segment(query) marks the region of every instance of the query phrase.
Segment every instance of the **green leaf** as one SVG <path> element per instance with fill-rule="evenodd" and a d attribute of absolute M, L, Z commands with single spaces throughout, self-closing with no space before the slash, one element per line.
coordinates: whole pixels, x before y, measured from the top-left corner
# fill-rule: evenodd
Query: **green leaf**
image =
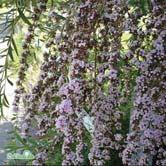
<path fill-rule="evenodd" d="M 8 14 L 16 10 L 14 8 L 10 10 L 9 11 L 0 13 L 0 15 L 1 15 L 5 16 L 3 15 Z"/>
<path fill-rule="evenodd" d="M 7 51 L 7 47 L 6 49 L 0 51 L 1 54 L 6 52 Z"/>
<path fill-rule="evenodd" d="M 6 94 L 4 94 L 4 99 L 5 103 L 9 106 L 9 102 L 6 96 Z"/>
<path fill-rule="evenodd" d="M 24 14 L 22 10 L 18 7 L 17 10 L 18 8 L 19 15 L 26 24 L 31 25 L 31 23 L 30 22 Z"/>
<path fill-rule="evenodd" d="M 37 0 L 32 0 L 32 4 L 33 6 L 37 6 Z"/>
<path fill-rule="evenodd" d="M 66 18 L 61 15 L 57 13 L 54 14 L 56 14 L 56 18 L 59 19 L 66 20 Z"/>
<path fill-rule="evenodd" d="M 2 97 L 0 94 L 0 118 L 4 117 L 3 112 Z"/>
<path fill-rule="evenodd" d="M 13 50 L 11 46 L 11 44 L 8 49 L 8 54 L 10 57 L 13 62 L 14 60 L 14 59 L 12 51 Z"/>
<path fill-rule="evenodd" d="M 38 141 L 36 139 L 32 138 L 28 137 L 30 138 L 27 138 L 27 142 L 33 145 L 34 146 L 38 146 Z"/>
<path fill-rule="evenodd" d="M 13 86 L 13 82 L 11 80 L 10 81 L 8 77 L 7 79 L 8 83 L 12 86 Z"/>
<path fill-rule="evenodd" d="M 3 28 L 0 32 L 0 34 L 2 34 L 10 28 L 12 24 L 11 23 L 9 24 Z"/>
<path fill-rule="evenodd" d="M 18 56 L 19 56 L 16 44 L 13 38 L 12 39 L 12 44 L 15 51 L 17 55 Z"/>
<path fill-rule="evenodd" d="M 16 130 L 14 134 L 14 135 L 16 139 L 17 140 L 24 145 L 26 145 L 25 141 L 23 139 L 17 132 Z"/>
<path fill-rule="evenodd" d="M 5 99 L 3 98 L 2 102 L 5 107 L 9 107 L 9 105 L 7 104 Z"/>
<path fill-rule="evenodd" d="M 14 152 L 19 149 L 23 149 L 23 146 L 17 144 L 15 140 L 11 140 L 5 147 L 7 150 L 7 152 L 12 152 L 13 151 Z"/>

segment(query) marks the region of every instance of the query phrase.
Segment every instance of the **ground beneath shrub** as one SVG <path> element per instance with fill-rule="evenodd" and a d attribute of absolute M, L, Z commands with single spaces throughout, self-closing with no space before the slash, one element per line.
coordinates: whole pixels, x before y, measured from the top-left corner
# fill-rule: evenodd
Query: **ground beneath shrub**
<path fill-rule="evenodd" d="M 10 139 L 10 134 L 8 133 L 12 131 L 12 123 L 7 121 L 3 121 L 1 122 L 0 123 L 0 165 L 4 165 L 4 161 L 5 162 L 7 158 L 6 157 L 7 153 L 5 149 L 7 148 L 5 148 L 8 143 Z"/>

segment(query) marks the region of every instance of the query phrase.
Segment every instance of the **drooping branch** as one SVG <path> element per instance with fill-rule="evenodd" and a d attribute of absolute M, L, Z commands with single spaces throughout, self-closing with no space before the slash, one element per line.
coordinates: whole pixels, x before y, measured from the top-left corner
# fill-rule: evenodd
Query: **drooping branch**
<path fill-rule="evenodd" d="M 27 61 L 27 60 L 30 55 L 30 50 L 31 44 L 35 34 L 34 35 L 34 31 L 37 26 L 37 24 L 39 20 L 40 16 L 46 9 L 46 0 L 40 0 L 38 4 L 38 7 L 35 7 L 32 16 L 32 20 L 33 20 L 32 24 L 28 27 L 28 31 L 25 37 L 25 39 L 22 46 L 23 50 L 23 53 L 21 54 L 20 65 L 21 65 L 18 73 L 18 79 L 16 83 L 17 87 L 17 89 L 15 91 L 15 95 L 13 104 L 13 108 L 14 112 L 20 111 L 19 110 L 19 105 L 21 101 L 20 101 L 22 96 L 25 92 L 25 89 L 23 84 L 25 80 L 26 75 L 26 71 L 27 71 L 29 65 Z"/>
<path fill-rule="evenodd" d="M 164 13 L 164 2 L 152 1 L 153 9 L 151 15 L 147 20 L 146 29 L 146 35 L 152 37 L 152 46 L 150 50 L 145 50 L 145 53 L 140 56 L 144 59 L 140 62 L 137 65 L 140 71 L 140 75 L 136 81 L 136 94 L 134 103 L 135 109 L 133 112 L 131 119 L 131 132 L 128 136 L 128 143 L 126 148 L 123 153 L 123 160 L 124 164 L 129 165 L 165 165 L 166 160 L 164 158 L 164 138 L 165 132 L 164 125 L 164 121 L 166 117 L 164 111 L 165 101 L 163 97 L 166 93 L 164 85 L 164 75 L 165 67 L 163 62 L 166 60 L 165 52 L 166 52 L 164 44 L 165 40 L 165 30 L 164 22 L 165 18 Z"/>
<path fill-rule="evenodd" d="M 89 156 L 90 161 L 92 165 L 106 165 L 107 161 L 111 160 L 111 155 L 110 150 L 118 150 L 122 149 L 119 142 L 122 141 L 122 135 L 117 132 L 121 129 L 120 117 L 121 119 L 121 113 L 118 108 L 120 100 L 119 92 L 119 68 L 118 64 L 121 58 L 120 54 L 121 46 L 121 37 L 123 32 L 124 24 L 124 17 L 126 10 L 126 5 L 124 1 L 105 1 L 104 7 L 103 22 L 104 26 L 100 31 L 102 38 L 100 45 L 100 54 L 98 55 L 99 63 L 98 73 L 97 77 L 98 89 L 96 94 L 97 96 L 95 101 L 93 105 L 92 112 L 94 116 L 94 127 L 95 129 L 93 135 L 91 152 Z M 104 92 L 103 87 L 104 84 L 108 86 L 108 92 Z"/>

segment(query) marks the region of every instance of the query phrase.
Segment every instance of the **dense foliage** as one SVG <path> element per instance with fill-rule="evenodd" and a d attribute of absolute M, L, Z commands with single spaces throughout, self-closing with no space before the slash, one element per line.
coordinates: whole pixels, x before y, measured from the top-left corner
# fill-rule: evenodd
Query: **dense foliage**
<path fill-rule="evenodd" d="M 165 3 L 161 0 L 142 1 L 104 0 L 55 1 L 39 0 L 39 2 L 33 1 L 25 7 L 26 1 L 22 4 L 25 11 L 19 9 L 21 1 L 16 1 L 17 11 L 16 17 L 21 18 L 29 27 L 22 43 L 22 52 L 20 56 L 20 64 L 18 74 L 17 87 L 13 104 L 13 110 L 17 113 L 21 111 L 23 115 L 20 122 L 16 124 L 15 135 L 20 144 L 15 150 L 20 149 L 28 149 L 35 155 L 35 159 L 29 162 L 35 165 L 54 165 L 94 165 L 98 166 L 111 165 L 137 165 L 141 166 L 148 165 L 166 165 L 166 132 L 164 123 L 166 119 L 165 109 L 166 105 L 165 71 L 166 57 L 166 26 Z M 43 51 L 42 55 L 43 59 L 41 64 L 37 81 L 32 85 L 32 89 L 27 87 L 27 75 L 31 62 L 35 60 L 33 57 L 35 50 L 36 52 L 34 43 L 36 38 L 43 44 L 40 47 Z M 13 43 L 9 47 L 19 54 L 12 38 Z M 33 6 L 30 12 L 27 6 Z M 30 19 L 25 15 L 30 13 Z M 4 93 L 0 96 L 6 98 Z M 87 120 L 90 127 L 86 126 Z M 9 57 L 13 57 L 11 52 Z"/>

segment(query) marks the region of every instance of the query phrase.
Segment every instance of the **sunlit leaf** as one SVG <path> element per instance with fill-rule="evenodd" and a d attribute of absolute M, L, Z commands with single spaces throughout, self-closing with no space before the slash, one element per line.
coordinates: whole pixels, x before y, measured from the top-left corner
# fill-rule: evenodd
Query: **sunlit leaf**
<path fill-rule="evenodd" d="M 12 39 L 12 44 L 15 51 L 17 55 L 18 56 L 19 56 L 16 44 L 13 38 Z"/>
<path fill-rule="evenodd" d="M 19 8 L 17 8 L 19 13 L 19 15 L 26 24 L 31 25 L 31 23 L 30 22 L 24 14 L 22 10 Z"/>
<path fill-rule="evenodd" d="M 14 61 L 14 59 L 12 51 L 13 50 L 11 46 L 9 46 L 8 53 L 12 61 Z"/>

